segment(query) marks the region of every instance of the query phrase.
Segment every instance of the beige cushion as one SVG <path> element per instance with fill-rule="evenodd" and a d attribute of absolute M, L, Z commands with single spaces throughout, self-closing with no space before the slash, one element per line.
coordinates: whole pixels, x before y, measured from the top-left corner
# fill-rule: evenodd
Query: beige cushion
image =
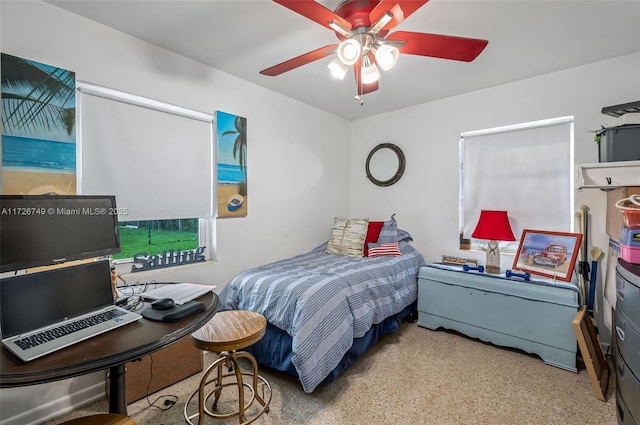
<path fill-rule="evenodd" d="M 368 228 L 369 219 L 350 219 L 335 217 L 333 227 L 326 250 L 327 253 L 357 257 L 363 257 L 364 243 Z"/>

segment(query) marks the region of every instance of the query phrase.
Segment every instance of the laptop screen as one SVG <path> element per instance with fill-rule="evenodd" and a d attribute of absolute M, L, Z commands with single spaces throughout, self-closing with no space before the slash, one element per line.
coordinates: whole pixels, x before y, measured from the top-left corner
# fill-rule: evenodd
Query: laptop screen
<path fill-rule="evenodd" d="M 34 330 L 73 317 L 91 312 L 113 304 L 110 267 L 108 259 L 35 273 L 31 273 L 0 279 L 0 310 L 2 334 L 2 339 Z"/>

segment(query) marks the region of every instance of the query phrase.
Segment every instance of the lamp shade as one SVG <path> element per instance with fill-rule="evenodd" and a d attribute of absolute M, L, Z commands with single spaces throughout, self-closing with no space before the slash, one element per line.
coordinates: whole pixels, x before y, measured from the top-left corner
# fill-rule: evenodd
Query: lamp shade
<path fill-rule="evenodd" d="M 328 66 L 331 71 L 333 77 L 334 77 L 341 80 L 344 79 L 344 78 L 347 73 L 348 69 L 347 65 L 343 64 L 337 57 L 331 61 Z"/>
<path fill-rule="evenodd" d="M 376 65 L 372 62 L 368 56 L 364 56 L 362 63 L 361 76 L 361 80 L 363 84 L 370 84 L 378 81 L 380 77 L 380 73 Z"/>
<path fill-rule="evenodd" d="M 477 224 L 472 236 L 473 238 L 480 239 L 498 241 L 516 241 L 510 225 L 509 222 L 507 211 L 487 210 L 482 210 Z"/>
<path fill-rule="evenodd" d="M 396 47 L 388 45 L 383 44 L 375 50 L 375 55 L 376 61 L 380 67 L 384 70 L 388 70 L 392 68 L 395 64 L 397 60 L 399 55 L 399 51 Z"/>

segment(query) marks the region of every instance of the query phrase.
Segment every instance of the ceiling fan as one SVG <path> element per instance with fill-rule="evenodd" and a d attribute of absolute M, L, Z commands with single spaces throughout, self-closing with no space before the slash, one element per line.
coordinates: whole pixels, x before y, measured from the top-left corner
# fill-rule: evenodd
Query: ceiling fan
<path fill-rule="evenodd" d="M 349 65 L 353 67 L 356 81 L 357 93 L 356 100 L 359 96 L 378 90 L 379 68 L 386 70 L 392 68 L 401 53 L 469 62 L 474 60 L 488 44 L 487 40 L 444 35 L 404 31 L 388 32 L 429 1 L 427 0 L 343 0 L 333 12 L 314 0 L 273 0 L 277 3 L 335 32 L 341 42 L 322 47 L 263 70 L 259 73 L 268 76 L 276 76 L 333 54 L 338 56 L 328 65 L 334 77 L 342 79 L 346 75 Z"/>

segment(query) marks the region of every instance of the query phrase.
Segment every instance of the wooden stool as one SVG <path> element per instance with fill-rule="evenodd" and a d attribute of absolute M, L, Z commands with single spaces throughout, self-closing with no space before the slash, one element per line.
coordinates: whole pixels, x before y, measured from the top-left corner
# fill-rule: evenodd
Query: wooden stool
<path fill-rule="evenodd" d="M 187 422 L 192 425 L 191 419 L 198 417 L 198 425 L 203 425 L 205 415 L 213 418 L 224 419 L 238 416 L 240 425 L 250 424 L 267 411 L 272 395 L 270 384 L 258 373 L 257 362 L 249 352 L 236 351 L 248 347 L 261 339 L 266 331 L 266 320 L 263 315 L 250 311 L 232 310 L 217 313 L 206 325 L 191 335 L 191 341 L 194 346 L 202 350 L 215 352 L 219 353 L 219 358 L 208 367 L 202 378 L 198 389 L 191 394 L 184 407 L 184 417 Z M 222 391 L 225 386 L 238 386 L 238 410 L 230 413 L 215 413 Z M 262 407 L 258 413 L 248 419 L 245 414 L 255 399 Z M 241 372 L 238 362 L 241 357 L 251 362 L 252 372 Z M 190 415 L 187 412 L 190 402 L 198 393 L 198 412 Z M 245 403 L 244 388 L 250 389 L 251 398 Z M 253 379 L 251 385 L 243 381 L 243 375 L 249 376 Z M 207 400 L 214 396 L 211 411 L 206 406 Z M 258 380 L 263 384 L 263 397 L 258 392 Z M 205 387 L 213 382 L 214 388 L 205 395 Z M 209 380 L 209 376 L 215 369 L 218 376 Z M 227 376 L 236 378 L 230 382 L 222 383 Z M 223 374 L 222 367 L 227 367 L 229 373 Z M 265 401 L 264 394 L 265 387 L 268 393 Z"/>
<path fill-rule="evenodd" d="M 63 423 L 60 425 L 136 425 L 136 422 L 128 417 L 122 415 L 116 414 L 97 414 L 84 417 L 77 418 Z"/>

